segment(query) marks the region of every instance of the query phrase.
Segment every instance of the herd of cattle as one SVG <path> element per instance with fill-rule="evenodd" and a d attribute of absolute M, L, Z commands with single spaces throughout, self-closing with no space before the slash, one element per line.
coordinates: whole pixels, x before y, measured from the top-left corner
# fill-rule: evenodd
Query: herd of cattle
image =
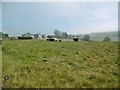
<path fill-rule="evenodd" d="M 53 41 L 57 42 L 57 41 L 61 42 L 62 40 L 61 39 L 53 38 L 46 38 L 46 41 Z M 79 41 L 78 38 L 73 38 L 74 41 Z M 4 39 L 0 38 L 0 46 L 1 44 L 3 40 Z"/>
<path fill-rule="evenodd" d="M 46 40 L 49 41 L 57 41 L 61 42 L 61 39 L 58 39 L 52 36 L 47 36 Z M 76 37 L 73 38 L 74 41 L 78 41 L 78 38 Z"/>
<path fill-rule="evenodd" d="M 46 41 L 57 41 L 61 42 L 60 38 L 59 40 L 56 38 L 47 38 Z"/>

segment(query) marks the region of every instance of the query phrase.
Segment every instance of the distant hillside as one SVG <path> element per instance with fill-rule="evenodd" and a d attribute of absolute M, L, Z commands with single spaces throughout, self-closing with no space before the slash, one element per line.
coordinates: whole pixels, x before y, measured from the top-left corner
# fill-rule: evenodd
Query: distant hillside
<path fill-rule="evenodd" d="M 118 31 L 114 31 L 112 32 L 106 32 L 96 33 L 86 34 L 82 35 L 84 34 L 80 35 L 79 34 L 79 39 L 81 39 L 86 35 L 90 35 L 90 39 L 93 40 L 98 41 L 102 41 L 106 36 L 110 37 L 112 41 L 118 41 Z"/>

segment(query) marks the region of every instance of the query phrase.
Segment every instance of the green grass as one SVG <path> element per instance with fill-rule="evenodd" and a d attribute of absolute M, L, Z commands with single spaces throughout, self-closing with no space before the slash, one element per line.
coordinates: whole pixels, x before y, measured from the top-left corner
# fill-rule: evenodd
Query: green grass
<path fill-rule="evenodd" d="M 2 86 L 2 46 L 0 44 L 0 89 Z"/>
<path fill-rule="evenodd" d="M 107 88 L 118 87 L 118 75 L 119 77 L 118 68 L 118 43 L 116 42 L 74 42 L 70 41 L 54 42 L 45 41 L 29 40 L 13 40 L 11 41 L 3 41 L 2 46 L 3 55 L 2 60 L 2 74 L 3 88 L 55 88 L 103 88 Z"/>

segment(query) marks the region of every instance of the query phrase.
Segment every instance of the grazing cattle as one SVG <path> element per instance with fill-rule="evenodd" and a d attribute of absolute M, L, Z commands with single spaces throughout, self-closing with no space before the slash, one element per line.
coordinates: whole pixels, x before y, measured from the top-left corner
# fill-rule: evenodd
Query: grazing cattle
<path fill-rule="evenodd" d="M 61 42 L 61 40 L 58 41 Z"/>
<path fill-rule="evenodd" d="M 50 37 L 49 41 L 55 41 L 55 39 L 51 38 Z"/>
<path fill-rule="evenodd" d="M 50 41 L 57 41 L 57 39 L 55 38 L 48 38 L 45 40 Z"/>
<path fill-rule="evenodd" d="M 74 41 L 78 41 L 78 38 L 73 38 Z"/>
<path fill-rule="evenodd" d="M 46 40 L 49 41 L 57 41 L 57 38 L 53 38 L 55 37 L 51 35 L 48 35 Z"/>

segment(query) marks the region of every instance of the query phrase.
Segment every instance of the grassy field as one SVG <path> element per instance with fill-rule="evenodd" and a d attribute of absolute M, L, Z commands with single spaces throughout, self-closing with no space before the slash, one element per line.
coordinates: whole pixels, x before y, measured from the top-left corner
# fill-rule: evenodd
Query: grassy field
<path fill-rule="evenodd" d="M 2 74 L 3 88 L 33 88 L 107 88 L 118 87 L 118 76 L 120 75 L 118 72 L 118 43 L 116 42 L 76 42 L 70 41 L 54 42 L 33 40 L 23 40 L 25 41 L 19 40 L 14 40 L 8 41 L 10 40 L 6 41 L 3 41 L 2 46 L 2 55 L 3 53 L 2 62 Z"/>
<path fill-rule="evenodd" d="M 2 46 L 0 44 L 0 89 L 2 86 Z"/>

